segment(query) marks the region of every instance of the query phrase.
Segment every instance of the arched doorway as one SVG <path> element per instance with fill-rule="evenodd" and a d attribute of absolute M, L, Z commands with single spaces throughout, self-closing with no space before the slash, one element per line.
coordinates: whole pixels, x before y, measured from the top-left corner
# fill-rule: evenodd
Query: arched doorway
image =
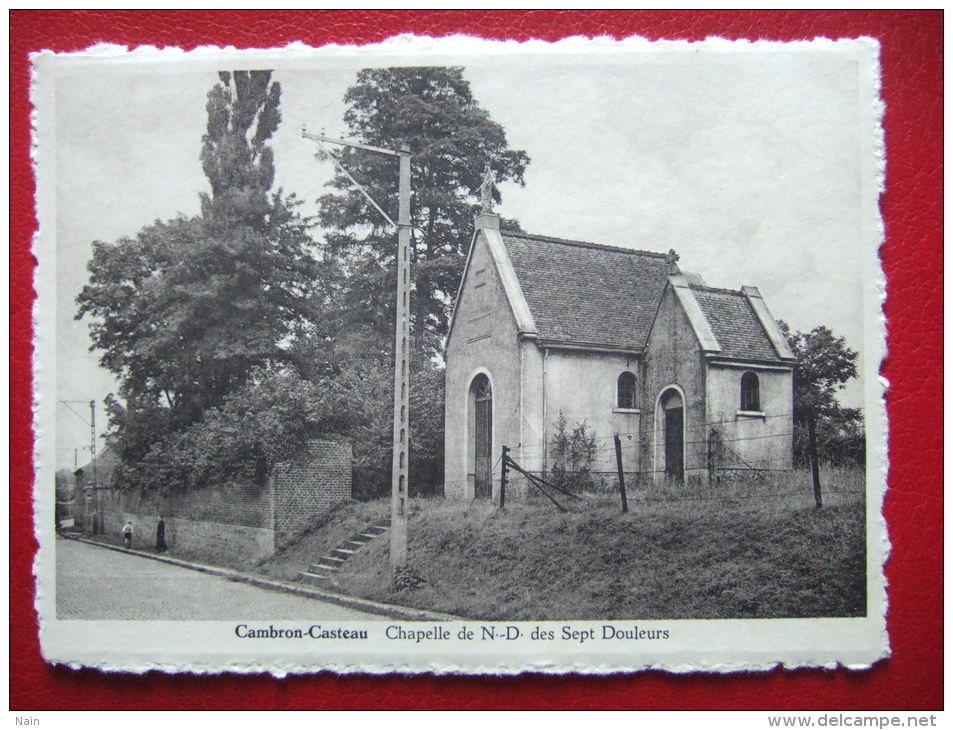
<path fill-rule="evenodd" d="M 668 388 L 662 394 L 659 400 L 659 416 L 661 420 L 661 430 L 664 443 L 665 476 L 681 481 L 684 476 L 684 404 L 680 392 L 674 388 Z"/>
<path fill-rule="evenodd" d="M 488 377 L 484 374 L 478 374 L 471 383 L 470 394 L 473 399 L 474 424 L 471 431 L 472 435 L 471 447 L 474 458 L 473 466 L 474 472 L 474 498 L 490 499 L 492 494 L 492 390 Z"/>

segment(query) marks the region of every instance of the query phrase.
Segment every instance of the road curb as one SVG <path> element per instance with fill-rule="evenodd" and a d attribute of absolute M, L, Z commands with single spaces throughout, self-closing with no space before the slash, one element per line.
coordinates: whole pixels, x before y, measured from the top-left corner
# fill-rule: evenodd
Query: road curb
<path fill-rule="evenodd" d="M 466 619 L 452 615 L 370 600 L 316 589 L 217 566 L 187 561 L 181 559 L 128 548 L 76 535 L 60 533 L 61 537 L 95 546 L 184 568 L 271 590 L 302 596 L 372 613 L 410 621 L 461 621 Z"/>

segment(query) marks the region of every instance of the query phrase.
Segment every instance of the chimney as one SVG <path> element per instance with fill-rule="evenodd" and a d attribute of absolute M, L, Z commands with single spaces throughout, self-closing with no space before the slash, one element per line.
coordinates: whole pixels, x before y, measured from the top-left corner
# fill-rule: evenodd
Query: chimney
<path fill-rule="evenodd" d="M 494 213 L 482 212 L 475 217 L 475 229 L 478 230 L 484 229 L 491 230 L 500 230 L 500 216 Z"/>

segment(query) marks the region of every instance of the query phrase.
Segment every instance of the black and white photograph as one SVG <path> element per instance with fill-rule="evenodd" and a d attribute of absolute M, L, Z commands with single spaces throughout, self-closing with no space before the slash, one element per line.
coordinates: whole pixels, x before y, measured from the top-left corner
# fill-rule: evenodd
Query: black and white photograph
<path fill-rule="evenodd" d="M 402 37 L 378 46 L 177 52 L 113 47 L 34 56 L 34 148 L 40 228 L 36 241 L 37 602 L 44 656 L 51 661 L 123 670 L 260 671 L 606 672 L 649 668 L 728 671 L 775 666 L 866 666 L 886 655 L 884 563 L 888 548 L 881 510 L 887 465 L 881 360 L 885 356 L 879 201 L 884 166 L 877 43 L 869 39 L 783 43 L 569 40 L 553 44 Z"/>

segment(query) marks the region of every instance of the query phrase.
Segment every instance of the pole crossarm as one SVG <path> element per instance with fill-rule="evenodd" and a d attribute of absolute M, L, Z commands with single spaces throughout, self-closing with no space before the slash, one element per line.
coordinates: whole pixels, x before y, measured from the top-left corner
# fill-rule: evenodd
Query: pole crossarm
<path fill-rule="evenodd" d="M 85 425 L 90 426 L 90 422 L 83 417 L 79 412 L 72 408 L 71 403 L 81 403 L 88 406 L 89 401 L 73 401 L 61 400 L 60 402 L 64 405 L 79 418 Z"/>
<path fill-rule="evenodd" d="M 319 143 L 328 143 L 352 147 L 378 153 L 399 157 L 402 153 L 400 152 L 358 142 L 333 138 L 323 135 L 313 134 L 303 130 L 302 133 L 303 137 Z"/>
<path fill-rule="evenodd" d="M 349 172 L 333 154 L 332 152 L 325 147 L 321 139 L 316 135 L 309 135 L 305 134 L 305 136 L 314 140 L 330 160 L 336 169 L 342 174 L 356 187 L 387 222 L 392 227 L 397 228 L 398 226 L 393 220 L 373 198 L 368 192 Z M 353 144 L 355 145 L 348 145 L 367 149 L 372 149 L 367 146 Z M 337 142 L 340 144 L 348 144 L 343 142 Z"/>

